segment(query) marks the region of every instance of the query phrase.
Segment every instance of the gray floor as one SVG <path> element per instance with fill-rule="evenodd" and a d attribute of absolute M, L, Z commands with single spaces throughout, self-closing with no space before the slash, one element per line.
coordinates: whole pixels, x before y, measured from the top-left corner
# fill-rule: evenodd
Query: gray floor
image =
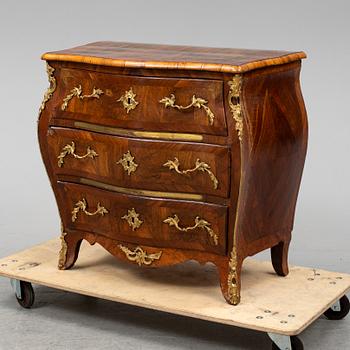
<path fill-rule="evenodd" d="M 148 349 L 213 349 L 271 349 L 271 344 L 267 336 L 261 333 L 159 312 L 60 291 L 41 286 L 35 286 L 36 299 L 35 308 L 28 310 L 23 309 L 17 304 L 8 280 L 1 277 L 0 282 L 0 349 L 34 349 L 38 350 L 51 349 L 119 349 L 127 350 Z M 341 350 L 350 348 L 350 317 L 341 321 L 330 321 L 322 317 L 300 335 L 306 349 L 330 349 Z"/>

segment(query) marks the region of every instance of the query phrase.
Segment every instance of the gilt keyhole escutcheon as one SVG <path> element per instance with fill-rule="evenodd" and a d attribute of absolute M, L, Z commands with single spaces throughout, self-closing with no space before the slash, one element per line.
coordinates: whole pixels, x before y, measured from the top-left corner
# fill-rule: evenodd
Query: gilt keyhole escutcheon
<path fill-rule="evenodd" d="M 139 102 L 135 100 L 136 94 L 133 92 L 132 87 L 127 91 L 125 91 L 125 94 L 120 97 L 117 101 L 118 102 L 122 102 L 124 109 L 126 109 L 127 114 L 128 113 L 132 110 L 135 109 Z"/>
<path fill-rule="evenodd" d="M 134 231 L 140 227 L 142 225 L 143 221 L 139 218 L 140 214 L 137 213 L 133 207 L 131 210 L 128 210 L 128 213 L 121 217 L 122 219 L 127 221 L 128 224 L 132 229 Z"/>
<path fill-rule="evenodd" d="M 133 156 L 132 155 L 129 149 L 117 163 L 118 164 L 122 165 L 123 169 L 128 173 L 129 177 L 133 171 L 134 173 L 139 165 L 134 161 L 135 157 Z"/>

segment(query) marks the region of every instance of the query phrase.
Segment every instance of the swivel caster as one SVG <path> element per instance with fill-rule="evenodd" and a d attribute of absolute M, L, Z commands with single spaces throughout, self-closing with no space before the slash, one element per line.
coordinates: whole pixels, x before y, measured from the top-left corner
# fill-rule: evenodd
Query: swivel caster
<path fill-rule="evenodd" d="M 339 301 L 326 311 L 325 310 L 324 315 L 330 320 L 340 320 L 347 316 L 350 310 L 350 304 L 349 300 L 345 294 Z"/>
<path fill-rule="evenodd" d="M 291 337 L 283 335 L 268 333 L 269 336 L 273 342 L 272 343 L 272 350 L 303 350 L 304 348 L 302 341 L 296 336 L 291 336 Z"/>
<path fill-rule="evenodd" d="M 31 283 L 23 281 L 12 279 L 11 280 L 11 284 L 14 290 L 16 298 L 19 304 L 24 308 L 28 309 L 32 307 L 34 303 L 35 297 L 34 291 L 32 286 Z"/>

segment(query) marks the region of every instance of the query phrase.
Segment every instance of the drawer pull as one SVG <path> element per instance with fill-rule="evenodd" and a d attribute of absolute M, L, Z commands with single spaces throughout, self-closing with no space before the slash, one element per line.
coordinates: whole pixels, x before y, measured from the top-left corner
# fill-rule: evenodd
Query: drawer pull
<path fill-rule="evenodd" d="M 120 218 L 126 220 L 129 225 L 132 229 L 134 231 L 142 225 L 143 221 L 139 219 L 139 215 L 141 215 L 137 213 L 133 207 L 131 210 L 128 210 L 128 214 L 125 215 Z"/>
<path fill-rule="evenodd" d="M 175 108 L 179 110 L 184 110 L 188 109 L 192 107 L 199 108 L 203 108 L 208 116 L 210 125 L 213 125 L 214 119 L 215 117 L 213 113 L 210 109 L 206 104 L 209 102 L 205 100 L 205 99 L 197 97 L 193 94 L 191 103 L 186 106 L 183 106 L 175 104 L 176 98 L 174 94 L 171 94 L 170 97 L 166 97 L 162 98 L 159 102 L 164 104 L 165 108 L 169 107 L 171 108 Z"/>
<path fill-rule="evenodd" d="M 93 158 L 98 156 L 97 152 L 92 149 L 89 147 L 87 147 L 86 154 L 82 155 L 77 155 L 75 152 L 75 144 L 72 140 L 71 144 L 66 144 L 62 149 L 61 153 L 57 156 L 58 162 L 58 167 L 62 167 L 64 163 L 64 158 L 68 155 L 72 155 L 74 158 L 79 159 L 89 158 L 93 159 Z"/>
<path fill-rule="evenodd" d="M 135 172 L 137 167 L 138 167 L 138 164 L 134 162 L 135 157 L 133 156 L 132 155 L 128 149 L 128 152 L 124 154 L 122 158 L 117 162 L 115 163 L 120 164 L 121 164 L 125 171 L 127 171 L 128 175 L 130 176 L 132 172 Z"/>
<path fill-rule="evenodd" d="M 69 101 L 75 97 L 82 100 L 88 98 L 95 98 L 99 99 L 102 94 L 104 93 L 101 89 L 97 88 L 94 87 L 92 93 L 87 95 L 82 95 L 82 88 L 80 84 L 78 87 L 74 87 L 70 92 L 63 100 L 63 102 L 61 106 L 61 110 L 64 111 L 68 106 Z"/>
<path fill-rule="evenodd" d="M 135 109 L 136 107 L 136 106 L 140 103 L 135 100 L 136 95 L 133 91 L 131 87 L 129 90 L 130 91 L 125 91 L 125 94 L 120 97 L 117 101 L 118 102 L 122 102 L 123 104 L 124 109 L 126 109 L 126 112 L 129 113 L 129 111 Z"/>
<path fill-rule="evenodd" d="M 178 174 L 185 175 L 187 175 L 193 172 L 198 171 L 207 172 L 211 180 L 212 180 L 214 189 L 218 189 L 218 181 L 216 177 L 212 172 L 209 165 L 208 164 L 203 162 L 198 159 L 196 160 L 195 167 L 191 169 L 183 170 L 179 170 L 179 167 L 180 163 L 178 159 L 179 158 L 174 157 L 174 161 L 170 160 L 163 164 L 163 166 L 167 167 L 171 170 L 175 170 Z"/>
<path fill-rule="evenodd" d="M 93 212 L 88 212 L 87 209 L 87 203 L 85 198 L 83 198 L 83 199 L 77 202 L 71 213 L 72 213 L 72 222 L 75 222 L 77 219 L 78 212 L 81 211 L 88 216 L 93 216 L 98 214 L 102 216 L 103 216 L 108 213 L 108 210 L 104 207 L 100 205 L 100 203 L 97 204 L 97 209 Z"/>
<path fill-rule="evenodd" d="M 153 253 L 149 254 L 140 247 L 138 245 L 133 251 L 124 246 L 120 244 L 118 246 L 125 254 L 128 260 L 135 262 L 140 266 L 143 264 L 146 265 L 151 265 L 154 261 L 155 260 L 159 260 L 162 254 L 162 251 L 156 252 L 158 253 Z"/>
<path fill-rule="evenodd" d="M 169 226 L 173 226 L 178 230 L 182 232 L 186 232 L 197 229 L 198 228 L 205 229 L 208 233 L 211 238 L 212 238 L 215 245 L 218 245 L 218 236 L 210 227 L 211 224 L 207 221 L 203 219 L 201 219 L 198 215 L 195 219 L 195 225 L 193 226 L 182 228 L 179 225 L 179 221 L 180 221 L 176 213 L 173 217 L 169 217 L 163 221 L 165 223 L 169 225 Z"/>

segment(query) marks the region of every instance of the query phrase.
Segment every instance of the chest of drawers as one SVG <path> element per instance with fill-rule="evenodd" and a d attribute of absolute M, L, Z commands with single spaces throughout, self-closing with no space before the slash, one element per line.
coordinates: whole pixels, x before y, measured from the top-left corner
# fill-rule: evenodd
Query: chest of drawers
<path fill-rule="evenodd" d="M 212 262 L 218 267 L 222 292 L 227 302 L 238 305 L 240 298 L 242 264 L 245 258 L 269 248 L 276 273 L 283 276 L 288 273 L 287 255 L 293 224 L 295 207 L 307 146 L 307 119 L 299 83 L 301 60 L 306 55 L 302 52 L 294 52 L 225 49 L 105 42 L 98 42 L 76 48 L 44 54 L 50 84 L 40 108 L 38 129 L 41 152 L 57 202 L 62 222 L 61 249 L 59 253 L 59 269 L 70 269 L 78 257 L 80 243 L 84 238 L 91 244 L 98 243 L 119 259 L 144 267 L 161 267 L 194 259 L 201 263 Z"/>

